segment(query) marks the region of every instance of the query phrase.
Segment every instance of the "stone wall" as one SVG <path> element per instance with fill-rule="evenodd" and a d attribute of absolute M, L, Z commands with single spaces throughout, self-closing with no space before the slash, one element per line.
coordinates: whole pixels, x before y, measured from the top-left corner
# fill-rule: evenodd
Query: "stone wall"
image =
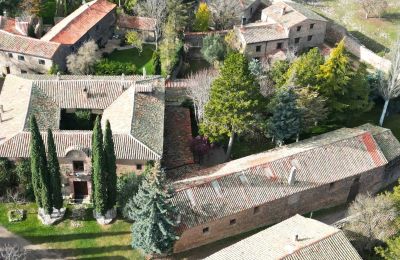
<path fill-rule="evenodd" d="M 364 62 L 372 66 L 376 69 L 388 72 L 391 66 L 391 62 L 386 59 L 381 57 L 363 45 L 342 26 L 339 25 L 332 22 L 328 22 L 327 27 L 326 41 L 336 43 L 345 38 L 345 46 L 348 51 L 355 56 L 360 59 L 361 62 Z"/>
<path fill-rule="evenodd" d="M 22 72 L 27 73 L 46 73 L 51 67 L 54 61 L 47 59 L 28 55 L 19 53 L 14 53 L 10 52 L 0 51 L 0 74 L 6 75 L 7 73 L 14 74 L 21 74 Z M 18 56 L 23 56 L 25 60 L 19 60 Z M 40 64 L 38 60 L 43 60 L 45 64 Z M 9 54 L 12 54 L 12 57 L 9 57 Z M 10 69 L 7 72 L 7 66 Z"/>
<path fill-rule="evenodd" d="M 302 191 L 286 197 L 273 200 L 256 208 L 247 209 L 236 214 L 212 221 L 203 225 L 194 227 L 186 230 L 180 235 L 180 239 L 175 243 L 174 252 L 180 252 L 197 247 L 222 239 L 239 234 L 261 227 L 274 224 L 296 214 L 304 214 L 309 212 L 344 204 L 348 201 L 350 192 L 359 183 L 358 193 L 364 193 L 369 192 L 373 194 L 377 192 L 389 183 L 385 178 L 385 168 L 381 167 L 372 171 L 366 172 L 359 175 L 321 186 Z M 209 231 L 204 234 L 202 230 L 208 226 Z M 235 224 L 231 225 L 230 222 L 235 218 Z"/>

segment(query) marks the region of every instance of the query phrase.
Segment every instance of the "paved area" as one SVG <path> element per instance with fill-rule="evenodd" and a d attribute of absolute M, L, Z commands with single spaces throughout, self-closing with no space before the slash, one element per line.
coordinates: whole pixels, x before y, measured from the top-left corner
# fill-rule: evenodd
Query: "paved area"
<path fill-rule="evenodd" d="M 32 260 L 40 259 L 43 260 L 55 260 L 64 259 L 61 255 L 56 253 L 52 250 L 51 252 L 46 248 L 40 245 L 34 245 L 32 244 L 28 241 L 23 238 L 16 235 L 10 232 L 6 229 L 4 227 L 0 226 L 0 246 L 7 244 L 13 245 L 17 245 L 22 248 L 23 247 L 27 252 L 27 259 Z"/>

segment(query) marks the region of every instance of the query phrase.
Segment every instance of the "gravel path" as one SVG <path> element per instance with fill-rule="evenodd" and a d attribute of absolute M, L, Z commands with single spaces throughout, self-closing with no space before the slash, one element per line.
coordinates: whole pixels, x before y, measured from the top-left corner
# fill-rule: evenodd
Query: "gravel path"
<path fill-rule="evenodd" d="M 50 252 L 48 249 L 40 245 L 34 245 L 25 239 L 10 232 L 6 229 L 4 227 L 0 226 L 0 246 L 7 244 L 14 245 L 18 244 L 17 245 L 20 247 L 24 247 L 27 252 L 27 259 L 32 260 L 40 259 L 43 260 L 54 260 L 65 259 L 58 254 L 53 251 Z"/>

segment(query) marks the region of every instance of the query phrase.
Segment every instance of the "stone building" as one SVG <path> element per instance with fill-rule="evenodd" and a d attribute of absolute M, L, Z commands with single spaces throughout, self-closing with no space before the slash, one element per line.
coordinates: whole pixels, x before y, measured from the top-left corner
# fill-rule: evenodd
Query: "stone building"
<path fill-rule="evenodd" d="M 121 14 L 118 18 L 117 24 L 118 28 L 118 31 L 123 37 L 126 32 L 131 31 L 135 31 L 139 33 L 144 41 L 150 43 L 152 43 L 156 41 L 156 26 L 157 20 L 153 18 L 136 16 L 122 15 Z"/>
<path fill-rule="evenodd" d="M 17 18 L 11 18 L 6 15 L 0 16 L 0 75 L 34 73 L 45 74 L 56 63 L 62 70 L 66 70 L 66 57 L 77 50 L 83 42 L 94 39 L 99 46 L 103 46 L 112 35 L 114 31 L 116 16 L 115 11 L 116 5 L 111 3 L 106 0 L 95 0 L 84 4 L 68 16 L 63 19 L 58 23 L 47 33 L 40 39 L 33 38 L 28 36 L 28 29 L 30 24 Z"/>
<path fill-rule="evenodd" d="M 0 157 L 16 160 L 23 158 L 29 158 L 29 146 L 30 142 L 29 119 L 32 114 L 36 116 L 43 138 L 46 144 L 48 127 L 53 130 L 56 147 L 62 173 L 63 192 L 66 198 L 77 199 L 89 199 L 91 194 L 91 161 L 90 157 L 93 125 L 83 127 L 79 120 L 76 111 L 89 113 L 92 123 L 97 115 L 101 115 L 103 130 L 107 118 L 110 122 L 114 140 L 118 174 L 143 171 L 146 162 L 160 160 L 163 152 L 164 117 L 164 80 L 160 77 L 128 76 L 114 77 L 19 75 L 7 75 L 0 96 Z"/>
<path fill-rule="evenodd" d="M 262 153 L 249 156 L 197 172 L 197 176 L 174 182 L 176 193 L 172 203 L 178 208 L 180 225 L 178 229 L 180 238 L 175 244 L 174 251 L 180 252 L 281 221 L 296 214 L 302 214 L 343 204 L 354 199 L 358 193 L 375 193 L 396 180 L 399 176 L 400 143 L 389 130 L 368 125 L 352 129 L 345 128 Z"/>
<path fill-rule="evenodd" d="M 344 232 L 337 228 L 325 224 L 313 219 L 304 217 L 300 215 L 296 215 L 292 217 L 240 241 L 217 252 L 204 259 L 207 260 L 220 260 L 224 259 L 235 260 L 247 259 L 251 255 L 251 260 L 276 260 L 305 259 L 334 260 L 340 259 L 353 260 L 360 260 L 362 259 L 356 250 L 345 236 Z"/>
<path fill-rule="evenodd" d="M 251 58 L 263 58 L 278 51 L 292 49 L 296 51 L 303 49 L 317 46 L 323 43 L 325 38 L 326 27 L 327 21 L 322 17 L 298 3 L 279 1 L 262 10 L 261 21 L 240 26 L 234 27 L 239 44 L 239 50 Z"/>

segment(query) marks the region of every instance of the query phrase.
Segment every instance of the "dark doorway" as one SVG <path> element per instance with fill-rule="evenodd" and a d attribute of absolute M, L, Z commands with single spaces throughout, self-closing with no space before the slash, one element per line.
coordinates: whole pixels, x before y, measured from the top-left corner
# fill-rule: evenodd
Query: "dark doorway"
<path fill-rule="evenodd" d="M 348 203 L 354 200 L 356 197 L 359 191 L 360 181 L 359 183 L 360 179 L 358 176 L 357 178 L 355 178 L 351 187 L 347 200 Z"/>
<path fill-rule="evenodd" d="M 74 186 L 74 198 L 77 199 L 84 199 L 88 194 L 88 188 L 87 181 L 75 181 L 73 182 Z"/>
<path fill-rule="evenodd" d="M 73 161 L 73 172 L 75 173 L 79 172 L 83 172 L 84 170 L 84 162 L 82 161 Z"/>
<path fill-rule="evenodd" d="M 10 74 L 10 67 L 7 66 L 6 69 L 6 74 Z"/>

